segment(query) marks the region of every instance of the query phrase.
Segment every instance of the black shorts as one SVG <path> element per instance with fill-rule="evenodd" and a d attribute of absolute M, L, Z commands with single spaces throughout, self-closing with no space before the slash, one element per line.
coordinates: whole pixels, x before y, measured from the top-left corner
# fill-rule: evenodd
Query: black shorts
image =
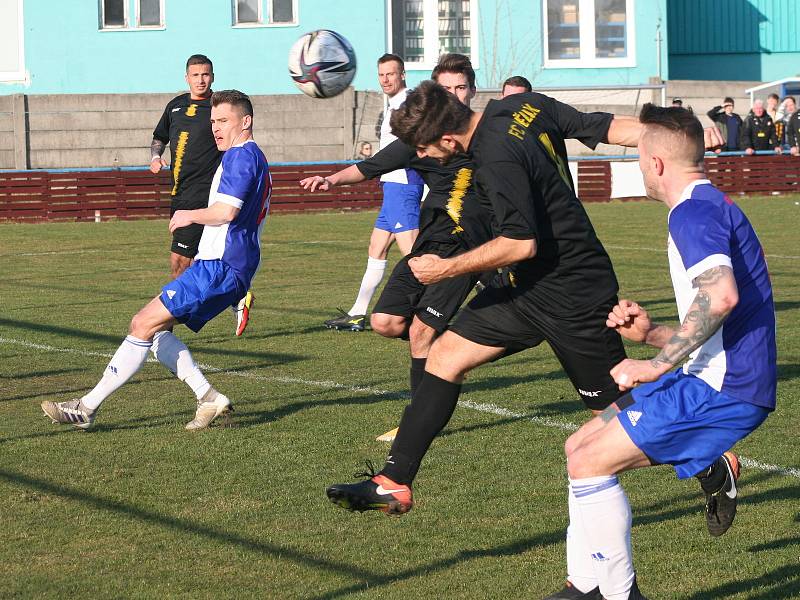
<path fill-rule="evenodd" d="M 451 325 L 450 330 L 473 342 L 487 346 L 505 348 L 504 356 L 548 342 L 573 385 L 587 407 L 594 410 L 603 410 L 620 396 L 620 392 L 609 371 L 626 357 L 621 337 L 616 331 L 606 326 L 607 316 L 618 300 L 615 296 L 581 313 L 563 317 L 548 315 L 528 300 L 523 292 L 513 288 L 491 286 L 482 291 L 468 304 Z"/>
<path fill-rule="evenodd" d="M 200 240 L 204 228 L 203 224 L 193 224 L 173 231 L 171 251 L 176 254 L 192 259 L 197 253 Z M 180 190 L 178 194 L 172 197 L 170 216 L 177 210 L 193 210 L 207 207 L 210 185 L 194 185 Z"/>
<path fill-rule="evenodd" d="M 447 279 L 427 286 L 419 282 L 413 274 L 408 264 L 410 258 L 423 254 L 435 254 L 444 258 L 462 253 L 466 250 L 460 245 L 430 243 L 400 260 L 393 270 L 372 312 L 401 316 L 409 320 L 416 316 L 425 324 L 440 333 L 446 329 L 450 320 L 454 316 L 477 282 L 480 274 L 470 274 Z"/>

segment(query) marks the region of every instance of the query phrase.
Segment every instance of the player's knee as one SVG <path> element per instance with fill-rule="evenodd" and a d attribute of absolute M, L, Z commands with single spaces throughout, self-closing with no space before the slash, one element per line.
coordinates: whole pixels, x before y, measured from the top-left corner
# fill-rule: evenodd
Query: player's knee
<path fill-rule="evenodd" d="M 409 330 L 410 348 L 412 356 L 428 356 L 432 345 L 438 334 L 438 332 L 434 329 L 420 320 L 415 318 L 412 322 Z"/>
<path fill-rule="evenodd" d="M 572 455 L 577 449 L 580 445 L 581 437 L 577 432 L 569 436 L 565 442 L 564 447 L 565 456 L 569 460 Z"/>
<path fill-rule="evenodd" d="M 578 479 L 592 477 L 599 475 L 595 462 L 592 458 L 593 449 L 584 444 L 582 444 L 573 449 L 567 457 L 567 468 L 570 479 Z"/>
<path fill-rule="evenodd" d="M 370 315 L 370 323 L 372 330 L 385 337 L 395 338 L 403 335 L 407 328 L 407 324 L 404 318 L 383 313 L 374 313 Z"/>
<path fill-rule="evenodd" d="M 141 310 L 132 319 L 130 323 L 129 330 L 129 334 L 139 339 L 147 339 L 149 331 L 144 317 Z"/>

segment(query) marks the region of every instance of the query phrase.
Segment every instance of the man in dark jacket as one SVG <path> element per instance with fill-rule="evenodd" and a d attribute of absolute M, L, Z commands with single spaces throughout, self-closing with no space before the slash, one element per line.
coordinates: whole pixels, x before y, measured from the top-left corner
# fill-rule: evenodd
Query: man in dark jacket
<path fill-rule="evenodd" d="M 725 144 L 722 148 L 723 151 L 737 151 L 741 149 L 740 142 L 740 137 L 743 123 L 741 117 L 737 114 L 733 112 L 734 108 L 734 102 L 732 98 L 726 97 L 723 101 L 722 105 L 716 106 L 709 111 L 707 115 L 719 128 Z"/>
<path fill-rule="evenodd" d="M 756 151 L 774 151 L 779 155 L 782 151 L 777 139 L 775 125 L 772 118 L 767 114 L 762 100 L 756 100 L 753 105 L 752 109 L 745 119 L 742 130 L 741 145 L 745 150 L 748 155 L 752 154 Z"/>

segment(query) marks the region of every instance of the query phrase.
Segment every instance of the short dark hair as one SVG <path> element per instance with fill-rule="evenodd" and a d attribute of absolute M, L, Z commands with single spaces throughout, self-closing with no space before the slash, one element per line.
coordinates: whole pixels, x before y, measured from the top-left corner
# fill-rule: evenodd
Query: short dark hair
<path fill-rule="evenodd" d="M 735 104 L 733 99 L 730 97 L 725 97 L 723 100 L 723 105 L 725 104 L 729 104 L 733 105 Z"/>
<path fill-rule="evenodd" d="M 213 93 L 211 99 L 211 106 L 215 107 L 221 104 L 229 104 L 238 109 L 242 116 L 248 115 L 253 117 L 253 107 L 250 98 L 242 92 L 234 89 L 218 91 Z"/>
<path fill-rule="evenodd" d="M 689 110 L 679 107 L 660 107 L 648 102 L 642 108 L 639 119 L 642 124 L 648 127 L 653 127 L 684 136 L 685 143 L 674 146 L 679 149 L 685 148 L 687 154 L 691 152 L 691 160 L 696 164 L 702 162 L 705 150 L 704 133 L 703 127 L 695 115 Z"/>
<path fill-rule="evenodd" d="M 522 87 L 528 92 L 532 92 L 532 86 L 529 80 L 522 76 L 516 75 L 510 77 L 504 81 L 501 87 L 501 91 L 507 86 Z"/>
<path fill-rule="evenodd" d="M 392 133 L 408 145 L 414 148 L 436 142 L 445 134 L 462 133 L 467 130 L 473 111 L 459 100 L 455 95 L 448 92 L 434 81 L 426 80 L 409 93 L 400 108 L 392 112 L 390 122 Z"/>
<path fill-rule="evenodd" d="M 391 61 L 395 61 L 399 64 L 401 73 L 405 71 L 404 61 L 401 57 L 395 54 L 391 53 L 386 53 L 380 57 L 377 62 L 377 66 Z"/>
<path fill-rule="evenodd" d="M 195 54 L 190 56 L 187 60 L 186 65 L 186 71 L 188 72 L 190 66 L 195 65 L 204 65 L 206 64 L 210 66 L 213 74 L 213 64 L 211 60 L 206 56 L 202 54 Z"/>
<path fill-rule="evenodd" d="M 786 102 L 785 101 L 790 99 L 794 102 L 796 103 L 796 101 L 795 97 L 791 95 L 786 95 L 782 100 L 782 102 Z"/>
<path fill-rule="evenodd" d="M 431 79 L 436 81 L 441 73 L 455 73 L 465 75 L 468 81 L 468 85 L 472 89 L 476 88 L 475 82 L 476 76 L 469 57 L 463 54 L 451 53 L 440 55 L 439 61 L 432 71 L 431 75 Z"/>
<path fill-rule="evenodd" d="M 772 93 L 767 96 L 767 99 L 775 99 L 776 101 L 780 101 L 780 100 L 779 96 L 775 93 Z"/>

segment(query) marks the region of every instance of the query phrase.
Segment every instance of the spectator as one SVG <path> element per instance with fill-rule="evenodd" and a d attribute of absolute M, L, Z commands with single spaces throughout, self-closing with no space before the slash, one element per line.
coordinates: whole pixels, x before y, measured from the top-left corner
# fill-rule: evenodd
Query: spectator
<path fill-rule="evenodd" d="M 756 100 L 751 111 L 747 116 L 742 127 L 741 145 L 745 150 L 746 154 L 750 155 L 757 151 L 763 151 L 774 150 L 778 155 L 782 152 L 781 148 L 778 144 L 776 136 L 775 126 L 773 120 L 766 112 L 763 100 Z"/>
<path fill-rule="evenodd" d="M 359 150 L 354 159 L 360 160 L 364 160 L 370 158 L 373 154 L 373 150 L 371 142 L 367 141 L 362 141 L 359 146 Z"/>
<path fill-rule="evenodd" d="M 778 95 L 774 93 L 768 95 L 765 110 L 767 115 L 773 119 L 773 122 L 777 124 L 779 109 L 780 100 Z"/>
<path fill-rule="evenodd" d="M 726 145 L 721 149 L 724 151 L 736 151 L 740 150 L 740 136 L 743 122 L 740 116 L 734 112 L 734 102 L 732 98 L 726 97 L 723 101 L 722 105 L 714 107 L 706 114 L 719 128 Z"/>
<path fill-rule="evenodd" d="M 796 99 L 792 96 L 786 96 L 783 99 L 779 108 L 776 124 L 776 132 L 779 141 L 786 150 L 790 149 L 792 145 L 789 139 L 789 129 L 788 131 L 789 122 L 796 111 Z"/>
<path fill-rule="evenodd" d="M 507 96 L 520 93 L 528 93 L 532 91 L 532 85 L 524 76 L 511 76 L 503 84 L 501 88 L 501 98 L 505 98 Z"/>
<path fill-rule="evenodd" d="M 785 112 L 783 118 L 785 124 L 786 142 L 790 149 L 790 153 L 795 156 L 800 155 L 800 111 L 796 110 L 796 105 L 794 97 L 788 96 L 784 101 Z"/>
<path fill-rule="evenodd" d="M 683 108 L 683 100 L 680 98 L 675 97 L 677 98 L 673 98 L 672 102 L 671 107 L 676 108 Z M 689 106 L 685 108 L 691 113 L 693 113 L 693 107 Z"/>

